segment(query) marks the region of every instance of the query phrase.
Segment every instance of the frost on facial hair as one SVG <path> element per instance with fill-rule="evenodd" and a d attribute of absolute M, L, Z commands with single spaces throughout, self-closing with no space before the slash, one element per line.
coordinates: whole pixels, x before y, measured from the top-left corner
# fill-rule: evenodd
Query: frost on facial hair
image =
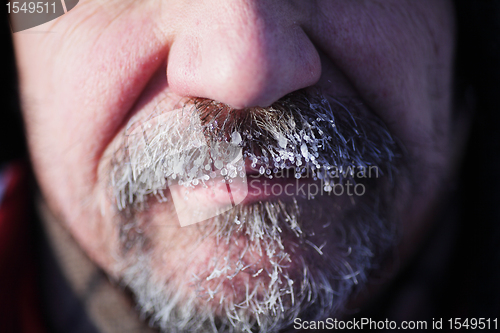
<path fill-rule="evenodd" d="M 134 291 L 143 314 L 149 318 L 151 324 L 159 328 L 164 332 L 276 332 L 291 325 L 294 319 L 298 317 L 304 320 L 321 320 L 341 309 L 346 299 L 352 292 L 354 287 L 361 285 L 366 281 L 366 273 L 372 266 L 373 256 L 392 244 L 393 233 L 383 221 L 376 216 L 370 216 L 370 210 L 362 206 L 356 207 L 355 217 L 333 226 L 336 217 L 330 216 L 323 222 L 332 223 L 327 232 L 341 235 L 333 250 L 338 255 L 325 257 L 318 254 L 317 257 L 295 256 L 299 270 L 293 272 L 287 271 L 287 260 L 283 260 L 280 265 L 273 265 L 255 272 L 257 282 L 246 285 L 246 290 L 238 302 L 220 302 L 210 297 L 211 293 L 224 293 L 216 288 L 209 289 L 199 276 L 193 279 L 194 285 L 198 287 L 197 293 L 184 294 L 181 289 L 166 281 L 155 280 L 151 271 L 150 257 L 145 254 L 139 255 L 125 271 L 124 282 Z M 285 222 L 288 215 L 300 218 L 297 206 L 278 203 L 263 202 L 252 206 L 239 206 L 240 211 L 219 216 L 222 224 L 234 222 L 235 218 L 247 217 L 249 222 L 254 221 L 264 224 L 271 214 L 281 222 Z M 216 269 L 206 274 L 210 280 L 222 275 L 221 283 L 228 283 L 238 272 L 250 269 L 243 262 L 226 260 L 236 252 L 230 246 L 225 253 L 213 258 L 219 262 Z M 273 260 L 277 261 L 287 255 L 286 251 L 278 250 Z M 220 298 L 224 300 L 233 295 L 229 293 Z M 270 276 L 272 279 L 261 279 L 260 276 Z M 200 293 L 204 298 L 205 302 L 200 302 Z M 222 310 L 218 316 L 215 310 Z"/>
<path fill-rule="evenodd" d="M 284 169 L 292 170 L 295 177 L 300 178 L 305 175 L 324 180 L 324 191 L 330 192 L 335 182 L 343 182 L 343 175 L 352 178 L 353 174 L 346 174 L 345 170 L 366 169 L 371 166 L 377 168 L 381 175 L 386 174 L 391 175 L 397 146 L 392 137 L 377 118 L 364 115 L 368 119 L 357 120 L 348 110 L 346 104 L 334 99 L 328 100 L 321 96 L 296 96 L 292 94 L 267 108 L 254 108 L 243 110 L 234 110 L 223 104 L 206 100 L 196 100 L 180 109 L 172 111 L 157 110 L 147 119 L 132 119 L 126 130 L 124 148 L 116 153 L 111 174 L 111 184 L 115 195 L 117 209 L 122 210 L 129 205 L 139 209 L 152 194 L 161 201 L 165 200 L 164 192 L 169 185 L 176 184 L 191 188 L 198 186 L 207 186 L 206 181 L 220 177 L 230 183 L 232 178 L 245 176 L 244 162 L 232 163 L 237 152 L 243 150 L 243 158 L 251 162 L 251 168 L 264 176 L 272 179 L 273 175 Z M 339 172 L 341 180 L 332 175 L 332 169 Z"/>
<path fill-rule="evenodd" d="M 202 226 L 204 237 L 212 237 L 229 252 L 220 254 L 191 282 L 199 286 L 198 295 L 180 295 L 178 290 L 169 289 L 168 284 L 154 283 L 151 277 L 144 277 L 147 271 L 143 262 L 134 262 L 127 271 L 125 282 L 134 290 L 144 313 L 150 316 L 152 322 L 167 332 L 203 331 L 222 332 L 270 332 L 289 325 L 293 319 L 306 310 L 315 313 L 315 319 L 339 309 L 356 284 L 364 282 L 367 270 L 371 268 L 374 254 L 389 246 L 394 232 L 379 213 L 381 204 L 361 202 L 353 215 L 341 221 L 326 218 L 323 225 L 332 227 L 325 233 L 337 235 L 335 252 L 347 254 L 332 258 L 323 255 L 323 243 L 318 243 L 304 227 L 300 204 L 276 200 L 237 206 L 231 211 L 218 215 L 209 224 Z M 341 101 L 317 95 L 290 94 L 270 107 L 235 110 L 223 104 L 207 100 L 195 100 L 178 110 L 167 112 L 160 109 L 147 119 L 133 119 L 126 130 L 123 148 L 116 152 L 110 179 L 118 210 L 145 208 L 148 198 L 155 196 L 160 201 L 166 201 L 165 190 L 174 183 L 193 189 L 221 175 L 225 181 L 244 176 L 245 165 L 233 163 L 235 151 L 242 150 L 244 159 L 249 161 L 254 172 L 271 179 L 279 172 L 286 169 L 297 179 L 308 176 L 323 180 L 325 193 L 331 191 L 332 185 L 354 178 L 354 174 L 343 171 L 358 168 L 377 167 L 379 174 L 392 178 L 399 150 L 392 137 L 378 118 L 365 114 L 352 114 L 347 108 L 359 109 L 351 100 Z M 225 316 L 216 319 L 212 311 L 215 293 L 221 300 L 228 296 L 206 282 L 230 283 L 238 274 L 255 267 L 243 301 L 220 303 Z M 284 239 L 291 236 L 299 246 L 309 247 L 326 270 L 311 270 L 310 257 L 296 256 L 294 264 L 301 268 L 300 276 L 288 269 L 293 257 Z M 245 253 L 265 259 L 265 263 L 251 267 L 242 259 Z M 244 247 L 232 248 L 232 241 L 243 234 L 245 241 Z M 207 300 L 206 308 L 200 307 L 199 296 Z M 239 260 L 228 260 L 236 253 Z"/>
<path fill-rule="evenodd" d="M 170 185 L 181 185 L 187 188 L 193 188 L 198 186 L 207 187 L 207 183 L 211 180 L 216 181 L 222 179 L 230 182 L 237 177 L 245 177 L 243 160 L 235 160 L 240 150 L 238 137 L 234 136 L 234 141 L 211 141 L 209 146 L 203 134 L 203 128 L 198 117 L 192 115 L 192 106 L 155 115 L 146 121 L 139 124 L 132 122 L 126 130 L 125 150 L 121 151 L 123 155 L 120 164 L 115 164 L 112 174 L 112 186 L 115 192 L 117 209 L 121 210 L 130 205 L 140 209 L 150 195 L 156 196 L 159 201 L 166 201 L 164 192 Z"/>

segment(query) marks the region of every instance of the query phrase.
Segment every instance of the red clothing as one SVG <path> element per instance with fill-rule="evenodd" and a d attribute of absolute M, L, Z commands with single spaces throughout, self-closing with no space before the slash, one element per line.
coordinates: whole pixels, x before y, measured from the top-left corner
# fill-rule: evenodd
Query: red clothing
<path fill-rule="evenodd" d="M 25 163 L 17 162 L 8 165 L 0 171 L 0 177 L 4 186 L 0 186 L 0 206 L 0 332 L 31 333 L 47 333 L 42 317 L 37 282 L 37 268 L 31 232 L 32 205 L 29 169 Z"/>

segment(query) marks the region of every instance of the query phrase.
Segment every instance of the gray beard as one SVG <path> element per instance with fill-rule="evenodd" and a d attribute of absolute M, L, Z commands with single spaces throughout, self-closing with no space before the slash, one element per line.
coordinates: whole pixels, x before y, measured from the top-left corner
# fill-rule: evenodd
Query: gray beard
<path fill-rule="evenodd" d="M 144 134 L 148 144 L 137 144 L 127 133 L 123 149 L 118 149 L 111 169 L 111 186 L 114 192 L 120 217 L 119 223 L 124 252 L 123 284 L 132 290 L 142 313 L 149 318 L 151 324 L 166 332 L 275 332 L 289 327 L 297 317 L 306 320 L 316 320 L 341 313 L 349 298 L 366 283 L 369 272 L 378 268 L 381 260 L 396 243 L 397 215 L 394 208 L 388 209 L 395 201 L 399 179 L 406 169 L 401 160 L 400 149 L 381 121 L 351 103 L 349 112 L 345 103 L 331 103 L 321 96 L 295 94 L 286 97 L 269 108 L 241 112 L 211 101 L 196 101 L 192 117 L 202 122 L 182 123 L 192 131 L 201 131 L 211 146 L 215 142 L 231 142 L 235 132 L 244 134 L 236 142 L 243 149 L 244 157 L 265 170 L 263 177 L 275 174 L 277 170 L 293 168 L 296 175 L 310 172 L 311 176 L 325 180 L 327 184 L 345 184 L 348 180 L 364 184 L 368 189 L 366 194 L 359 197 L 343 195 L 336 197 L 329 192 L 313 199 L 296 197 L 243 204 L 196 225 L 200 239 L 211 239 L 222 249 L 213 255 L 206 268 L 186 282 L 196 287 L 188 295 L 167 279 L 155 278 L 152 269 L 152 251 L 142 247 L 148 236 L 141 231 L 141 222 L 136 219 L 137 213 L 148 208 L 148 200 L 169 201 L 169 186 L 173 176 L 185 184 L 207 176 L 202 169 L 193 173 L 196 162 L 188 156 L 181 157 L 184 172 L 176 164 L 176 174 L 167 163 L 153 163 L 167 158 L 172 151 L 182 152 L 189 137 L 172 139 L 173 127 L 160 123 L 161 130 Z M 335 180 L 325 170 L 335 167 L 341 170 L 353 166 L 376 166 L 383 177 L 375 179 L 355 179 L 356 175 L 345 173 Z M 244 289 L 233 284 L 237 276 L 248 275 Z M 139 148 L 133 151 L 131 141 Z M 142 154 L 143 149 L 155 152 Z M 143 124 L 146 120 L 134 120 Z"/>

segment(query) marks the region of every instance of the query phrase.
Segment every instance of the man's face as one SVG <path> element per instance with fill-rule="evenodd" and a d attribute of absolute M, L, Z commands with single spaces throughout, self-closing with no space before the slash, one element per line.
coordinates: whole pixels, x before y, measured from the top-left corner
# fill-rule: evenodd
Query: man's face
<path fill-rule="evenodd" d="M 115 1 L 87 0 L 55 21 L 14 35 L 24 115 L 32 161 L 44 198 L 89 256 L 111 275 L 131 287 L 144 311 L 166 330 L 219 326 L 221 330 L 244 330 L 256 325 L 267 331 L 284 327 L 297 316 L 307 318 L 341 313 L 342 308 L 376 271 L 384 266 L 389 253 L 398 248 L 403 258 L 415 248 L 424 232 L 450 166 L 452 72 L 454 29 L 452 3 L 446 0 L 322 1 Z M 182 216 L 201 209 L 204 221 L 181 227 Z M 224 206 L 228 191 L 231 195 L 231 210 Z"/>

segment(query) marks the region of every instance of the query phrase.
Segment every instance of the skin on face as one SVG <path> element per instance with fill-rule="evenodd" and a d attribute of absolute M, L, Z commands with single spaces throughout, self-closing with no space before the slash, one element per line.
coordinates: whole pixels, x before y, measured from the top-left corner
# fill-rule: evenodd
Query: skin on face
<path fill-rule="evenodd" d="M 320 0 L 316 1 L 180 1 L 82 0 L 76 8 L 56 20 L 14 35 L 23 112 L 32 161 L 42 193 L 50 208 L 67 227 L 88 255 L 110 275 L 120 278 L 121 271 L 116 264 L 116 254 L 122 252 L 116 221 L 117 213 L 114 200 L 108 188 L 110 154 L 131 117 L 150 113 L 160 100 L 172 106 L 185 97 L 201 97 L 224 103 L 236 109 L 270 105 L 289 93 L 312 86 L 319 88 L 327 94 L 359 100 L 381 120 L 404 148 L 411 170 L 393 207 L 398 217 L 402 257 L 415 249 L 427 227 L 429 218 L 450 169 L 452 96 L 452 77 L 454 38 L 453 7 L 449 0 L 403 1 L 399 0 L 367 1 Z M 184 267 L 195 231 L 170 224 L 164 229 L 153 222 L 145 232 L 157 234 L 152 244 L 154 274 L 158 277 L 175 270 L 177 283 L 187 279 L 192 270 Z M 174 220 L 167 204 L 150 206 L 156 220 Z M 214 250 L 206 245 L 200 253 L 209 253 Z"/>

